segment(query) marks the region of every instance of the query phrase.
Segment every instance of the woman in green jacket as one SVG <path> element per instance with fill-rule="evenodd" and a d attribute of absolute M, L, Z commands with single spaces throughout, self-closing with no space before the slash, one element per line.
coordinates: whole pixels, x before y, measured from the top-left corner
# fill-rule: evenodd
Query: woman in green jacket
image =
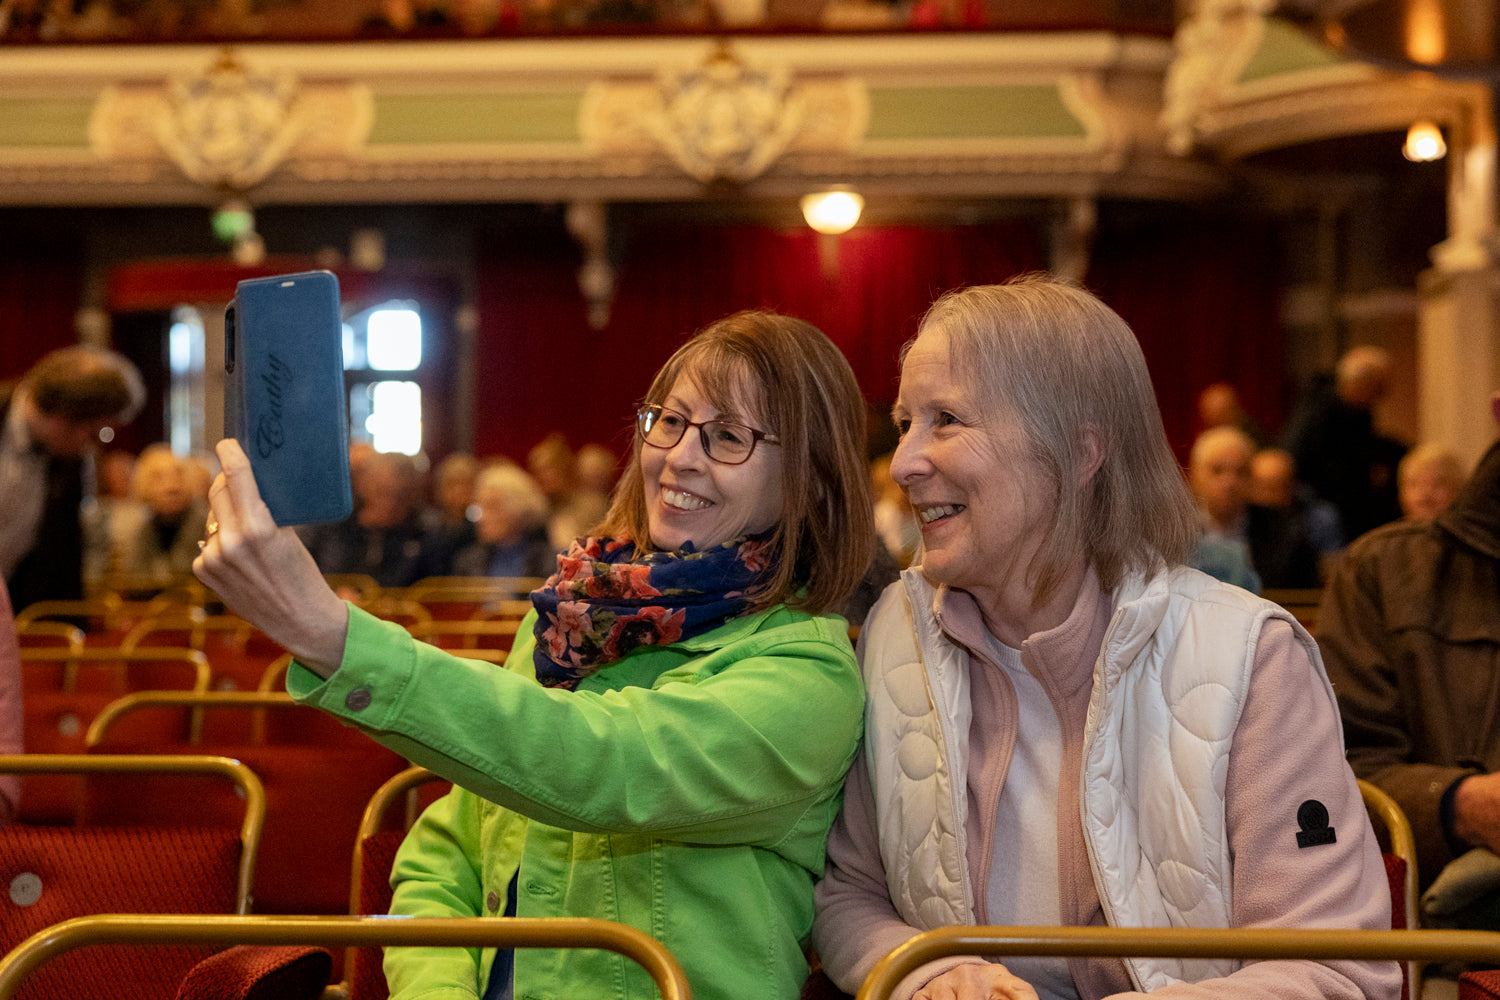
<path fill-rule="evenodd" d="M 297 655 L 287 686 L 298 699 L 332 712 L 459 786 L 423 814 L 396 858 L 392 912 L 414 915 L 585 916 L 621 921 L 658 938 L 676 955 L 699 998 L 794 998 L 808 972 L 803 951 L 811 927 L 813 886 L 860 730 L 863 697 L 844 621 L 830 614 L 856 586 L 871 561 L 874 533 L 864 465 L 864 410 L 852 371 L 833 343 L 806 322 L 753 311 L 722 319 L 690 339 L 660 370 L 639 410 L 633 457 L 597 536 L 578 540 L 540 591 L 504 669 L 446 654 L 336 599 L 291 530 L 276 528 L 260 500 L 247 460 L 232 440 L 218 446 L 224 471 L 211 492 L 214 522 L 195 570 L 226 602 Z M 602 951 L 391 949 L 385 961 L 394 998 L 644 998 L 656 995 L 647 975 L 629 961 Z"/>

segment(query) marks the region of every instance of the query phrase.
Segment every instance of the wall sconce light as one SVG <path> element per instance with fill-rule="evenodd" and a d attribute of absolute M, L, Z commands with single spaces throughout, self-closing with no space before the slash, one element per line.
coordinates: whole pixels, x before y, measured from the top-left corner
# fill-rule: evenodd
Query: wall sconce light
<path fill-rule="evenodd" d="M 1431 162 L 1442 158 L 1446 155 L 1447 147 L 1441 131 L 1433 122 L 1424 120 L 1413 123 L 1409 128 L 1402 152 L 1407 159 L 1414 162 Z"/>
<path fill-rule="evenodd" d="M 846 232 L 857 223 L 863 208 L 864 200 L 857 192 L 844 189 L 833 189 L 802 196 L 800 203 L 806 223 L 817 232 L 827 235 L 834 235 Z"/>

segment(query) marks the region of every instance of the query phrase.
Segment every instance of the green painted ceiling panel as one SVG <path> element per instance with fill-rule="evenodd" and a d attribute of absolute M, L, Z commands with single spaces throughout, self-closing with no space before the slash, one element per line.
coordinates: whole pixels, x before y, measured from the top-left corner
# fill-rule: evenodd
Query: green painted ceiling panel
<path fill-rule="evenodd" d="M 1257 49 L 1240 74 L 1239 82 L 1244 83 L 1283 74 L 1332 66 L 1343 61 L 1335 52 L 1320 44 L 1300 28 L 1279 19 L 1270 18 L 1265 21 L 1265 33 Z"/>
<path fill-rule="evenodd" d="M 88 98 L 0 98 L 0 147 L 88 147 L 88 124 L 94 101 Z"/>
<path fill-rule="evenodd" d="M 866 138 L 874 140 L 1023 137 L 1084 137 L 1086 129 L 1064 103 L 1056 84 L 976 87 L 919 87 L 870 90 L 870 121 Z"/>
<path fill-rule="evenodd" d="M 370 144 L 580 142 L 577 121 L 582 91 L 564 93 L 385 95 L 376 97 L 374 122 L 369 140 Z"/>

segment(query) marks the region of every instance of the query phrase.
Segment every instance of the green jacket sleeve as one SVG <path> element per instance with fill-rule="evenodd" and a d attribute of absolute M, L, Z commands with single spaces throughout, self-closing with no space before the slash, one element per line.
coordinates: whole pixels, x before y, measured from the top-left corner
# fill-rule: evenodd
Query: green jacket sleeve
<path fill-rule="evenodd" d="M 392 866 L 392 914 L 426 917 L 471 917 L 483 915 L 483 883 L 476 859 L 480 857 L 480 805 L 473 796 L 457 788 L 426 809 L 404 839 Z M 420 998 L 473 998 L 481 996 L 493 953 L 484 954 L 478 949 L 404 947 L 385 950 L 384 968 L 393 1000 L 414 1000 Z"/>
<path fill-rule="evenodd" d="M 770 847 L 820 819 L 851 760 L 861 724 L 863 693 L 842 621 L 773 611 L 720 628 L 734 634 L 711 648 L 675 647 L 637 651 L 570 692 L 543 688 L 530 675 L 530 625 L 525 625 L 505 669 L 456 657 L 415 640 L 403 629 L 352 608 L 344 662 L 326 683 L 296 665 L 288 676 L 288 688 L 296 698 L 336 714 L 389 747 L 483 797 L 537 821 L 575 831 L 599 833 L 643 833 L 683 842 L 752 844 Z M 604 673 L 620 686 L 601 688 Z"/>

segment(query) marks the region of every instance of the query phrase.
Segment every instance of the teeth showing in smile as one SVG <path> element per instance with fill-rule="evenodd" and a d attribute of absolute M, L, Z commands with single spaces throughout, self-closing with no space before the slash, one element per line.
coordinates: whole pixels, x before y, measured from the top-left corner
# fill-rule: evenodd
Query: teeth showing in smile
<path fill-rule="evenodd" d="M 698 510 L 712 506 L 712 502 L 688 492 L 663 488 L 662 493 L 662 498 L 667 505 L 680 510 Z"/>
<path fill-rule="evenodd" d="M 964 505 L 941 505 L 943 506 L 926 507 L 920 508 L 917 513 L 920 519 L 925 523 L 930 523 L 945 517 L 953 515 L 964 509 Z"/>

